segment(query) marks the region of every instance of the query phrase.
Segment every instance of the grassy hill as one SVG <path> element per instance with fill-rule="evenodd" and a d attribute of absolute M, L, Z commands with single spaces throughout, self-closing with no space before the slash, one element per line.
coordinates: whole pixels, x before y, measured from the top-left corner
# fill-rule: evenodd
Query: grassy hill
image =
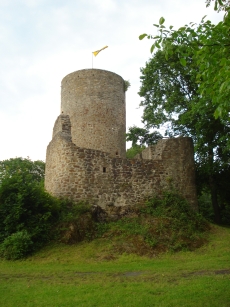
<path fill-rule="evenodd" d="M 141 256 L 132 253 L 128 254 L 114 248 L 114 240 L 110 235 L 87 242 L 72 245 L 56 244 L 47 246 L 34 255 L 24 260 L 12 261 L 0 260 L 0 306 L 9 307 L 34 307 L 57 307 L 96 306 L 100 307 L 107 306 L 115 307 L 132 306 L 148 306 L 175 307 L 179 306 L 214 307 L 230 307 L 230 229 L 217 226 L 211 226 L 207 243 L 192 251 L 169 252 L 155 255 Z"/>

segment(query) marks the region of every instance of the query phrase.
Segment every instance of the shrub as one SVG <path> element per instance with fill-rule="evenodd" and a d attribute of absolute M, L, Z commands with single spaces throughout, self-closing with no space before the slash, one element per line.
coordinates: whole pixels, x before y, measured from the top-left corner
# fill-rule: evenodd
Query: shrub
<path fill-rule="evenodd" d="M 48 194 L 44 188 L 44 162 L 40 161 L 36 161 L 34 162 L 28 159 L 19 158 L 11 159 L 10 160 L 0 161 L 0 243 L 8 244 L 8 239 L 11 243 L 11 236 L 24 234 L 24 239 L 26 232 L 33 242 L 33 250 L 39 247 L 52 238 L 52 231 L 54 223 L 58 220 L 59 216 L 60 201 Z M 18 258 L 22 254 L 19 250 Z"/>
<path fill-rule="evenodd" d="M 6 238 L 0 246 L 0 255 L 4 258 L 8 260 L 16 260 L 22 258 L 26 256 L 33 251 L 33 243 L 31 239 L 31 237 L 26 230 L 23 230 L 12 234 Z"/>
<path fill-rule="evenodd" d="M 135 145 L 131 147 L 132 148 L 127 149 L 126 153 L 126 157 L 129 159 L 133 159 L 136 155 L 142 152 L 146 147 L 143 145 Z"/>
<path fill-rule="evenodd" d="M 152 255 L 157 253 L 166 251 L 191 250 L 200 246 L 206 242 L 205 232 L 209 229 L 209 224 L 202 216 L 192 209 L 186 200 L 177 193 L 172 191 L 165 191 L 161 197 L 154 197 L 148 200 L 146 203 L 139 206 L 135 209 L 136 214 L 132 216 L 127 216 L 115 222 L 109 222 L 106 233 L 102 236 L 112 238 L 119 237 L 122 239 L 117 241 L 115 249 L 120 252 L 135 253 L 142 255 L 148 254 Z"/>
<path fill-rule="evenodd" d="M 19 173 L 3 180 L 0 186 L 0 218 L 1 222 L 0 227 L 0 242 L 12 234 L 19 231 L 26 230 L 30 234 L 34 244 L 38 245 L 49 240 L 53 222 L 58 218 L 59 201 L 47 193 L 41 183 L 35 181 L 31 181 L 29 175 L 28 177 Z"/>
<path fill-rule="evenodd" d="M 75 203 L 68 200 L 61 200 L 62 206 L 61 206 L 59 223 L 56 228 L 56 231 L 59 235 L 59 240 L 64 243 L 68 244 L 72 244 L 86 240 L 88 241 L 93 239 L 95 237 L 96 229 L 96 224 L 93 217 L 91 207 L 88 203 L 84 202 Z"/>

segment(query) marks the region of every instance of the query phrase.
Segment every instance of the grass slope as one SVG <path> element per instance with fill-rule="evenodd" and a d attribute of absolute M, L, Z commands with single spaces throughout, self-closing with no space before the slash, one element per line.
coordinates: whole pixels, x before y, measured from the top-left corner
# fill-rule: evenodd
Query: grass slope
<path fill-rule="evenodd" d="M 113 251 L 113 242 L 111 238 L 100 238 L 91 242 L 68 246 L 63 244 L 48 246 L 35 255 L 20 261 L 0 260 L 0 306 L 9 307 L 49 307 L 78 306 L 86 307 L 109 306 L 114 307 L 133 306 L 140 306 L 175 307 L 179 306 L 214 307 L 230 307 L 230 228 L 212 226 L 209 242 L 201 247 L 193 251 L 183 251 L 171 254 L 167 253 L 149 258 L 132 254 L 120 254 Z"/>

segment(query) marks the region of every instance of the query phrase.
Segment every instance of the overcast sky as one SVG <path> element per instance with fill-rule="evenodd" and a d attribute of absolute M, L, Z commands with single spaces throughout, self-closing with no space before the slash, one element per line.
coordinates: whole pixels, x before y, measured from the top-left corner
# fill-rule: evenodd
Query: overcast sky
<path fill-rule="evenodd" d="M 131 87 L 126 94 L 127 114 L 127 128 L 134 125 L 141 125 L 142 110 L 138 108 L 140 98 L 137 93 L 140 86 L 140 69 L 150 57 L 150 51 L 151 41 L 147 40 L 139 41 L 138 36 L 143 33 L 155 33 L 155 29 L 151 24 L 158 23 L 159 17 L 164 16 L 166 20 L 166 25 L 173 25 L 177 28 L 191 21 L 199 22 L 205 14 L 215 23 L 221 19 L 220 14 L 214 13 L 213 8 L 207 9 L 204 0 L 187 1 L 183 0 L 79 0 L 0 0 L 0 96 L 0 160 L 18 157 L 29 157 L 33 160 L 45 160 L 46 148 L 51 139 L 54 122 L 60 113 L 60 87 L 62 78 L 71 72 L 82 69 L 92 68 L 92 52 L 108 45 L 109 47 L 101 52 L 94 60 L 94 67 L 115 72 L 131 83 Z"/>

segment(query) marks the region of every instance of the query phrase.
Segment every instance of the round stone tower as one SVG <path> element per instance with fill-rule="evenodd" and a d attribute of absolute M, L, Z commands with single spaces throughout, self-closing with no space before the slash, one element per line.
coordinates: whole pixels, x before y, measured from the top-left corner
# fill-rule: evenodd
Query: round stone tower
<path fill-rule="evenodd" d="M 61 113 L 70 116 L 72 140 L 77 146 L 85 148 L 94 149 L 110 153 L 113 157 L 125 157 L 126 153 L 126 143 L 125 139 L 126 127 L 125 88 L 124 80 L 118 75 L 108 71 L 96 69 L 84 69 L 69 74 L 62 79 L 61 102 Z"/>

